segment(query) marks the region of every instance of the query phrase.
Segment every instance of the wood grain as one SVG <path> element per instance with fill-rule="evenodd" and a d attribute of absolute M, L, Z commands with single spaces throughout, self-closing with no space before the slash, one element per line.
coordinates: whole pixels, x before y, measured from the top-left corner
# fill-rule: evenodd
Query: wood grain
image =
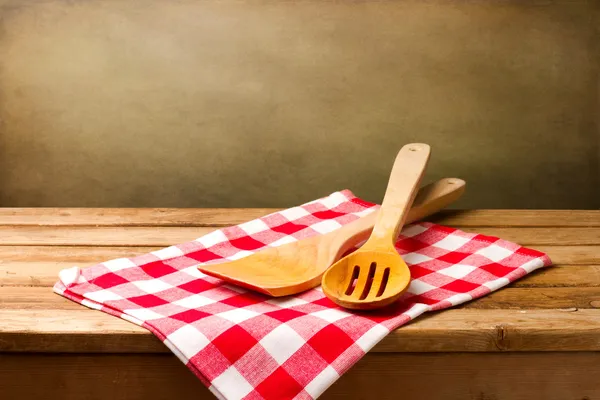
<path fill-rule="evenodd" d="M 6 208 L 0 208 L 0 225 L 41 226 L 152 226 L 221 227 L 237 224 L 282 210 L 278 208 L 114 208 Z M 493 209 L 489 210 L 444 210 L 426 220 L 451 226 L 464 227 L 468 226 L 479 227 L 487 226 L 498 227 L 600 227 L 600 210 L 508 210 Z"/>
<path fill-rule="evenodd" d="M 123 257 L 133 257 L 163 248 L 163 246 L 102 246 L 98 247 L 94 246 L 8 246 L 0 246 L 0 260 L 5 261 L 41 261 L 79 263 L 97 263 Z"/>
<path fill-rule="evenodd" d="M 165 246 L 52 246 L 48 245 L 14 246 L 0 246 L 0 261 L 48 261 L 82 263 L 97 263 L 121 257 L 132 257 L 160 249 Z M 580 246 L 563 246 L 541 245 L 535 248 L 548 254 L 554 263 L 558 265 L 563 264 L 596 265 L 600 259 L 600 245 Z"/>
<path fill-rule="evenodd" d="M 514 287 L 508 286 L 485 296 L 457 306 L 469 309 L 534 309 L 579 308 L 600 308 L 600 287 Z M 81 308 L 82 306 L 52 292 L 50 287 L 22 286 L 1 286 L 0 291 L 0 308 L 9 309 L 56 309 L 73 310 Z"/>
<path fill-rule="evenodd" d="M 449 309 L 427 314 L 391 333 L 375 346 L 372 352 L 465 352 L 526 351 L 600 351 L 600 309 L 505 310 Z M 99 311 L 80 307 L 76 309 L 10 309 L 0 308 L 0 352 L 52 352 L 105 353 L 168 352 L 169 350 L 149 332 L 129 322 Z"/>
<path fill-rule="evenodd" d="M 320 399 L 366 399 L 397 400 L 399 392 L 405 400 L 490 400 L 494 399 L 535 400 L 596 399 L 600 394 L 600 353 L 581 352 L 577 353 L 489 353 L 471 354 L 467 353 L 445 354 L 368 354 L 355 365 L 322 395 Z M 174 356 L 166 354 L 81 355 L 77 354 L 38 354 L 16 355 L 0 356 L 0 383 L 3 398 L 12 399 L 85 400 L 141 400 L 178 399 L 211 400 L 216 397 Z"/>
<path fill-rule="evenodd" d="M 194 240 L 213 231 L 213 227 L 99 227 L 63 226 L 49 227 L 27 226 L 0 226 L 0 244 L 4 246 L 27 245 L 111 246 L 168 246 Z M 540 245 L 600 245 L 600 227 L 584 227 L 580 228 L 568 227 L 558 229 L 550 227 L 537 228 L 464 227 L 464 231 L 499 237 L 523 245 L 533 246 Z"/>
<path fill-rule="evenodd" d="M 69 262 L 57 261 L 20 261 L 0 260 L 0 286 L 31 286 L 50 287 L 56 282 L 60 270 L 76 265 L 83 269 L 96 263 L 86 261 L 81 262 L 77 260 Z M 543 270 L 536 271 L 512 283 L 510 287 L 516 288 L 555 287 L 600 287 L 600 265 L 565 265 L 559 264 Z"/>

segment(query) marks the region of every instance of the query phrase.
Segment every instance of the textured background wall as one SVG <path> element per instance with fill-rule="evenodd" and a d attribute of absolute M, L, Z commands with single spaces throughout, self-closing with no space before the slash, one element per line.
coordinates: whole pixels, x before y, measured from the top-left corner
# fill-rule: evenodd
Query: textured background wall
<path fill-rule="evenodd" d="M 295 205 L 346 187 L 368 200 L 381 201 L 395 152 L 408 141 L 429 142 L 434 149 L 426 182 L 449 175 L 467 180 L 469 189 L 457 207 L 500 208 L 600 208 L 599 133 L 600 1 L 379 2 L 267 1 L 65 0 L 0 0 L 0 206 L 153 206 L 230 207 Z"/>

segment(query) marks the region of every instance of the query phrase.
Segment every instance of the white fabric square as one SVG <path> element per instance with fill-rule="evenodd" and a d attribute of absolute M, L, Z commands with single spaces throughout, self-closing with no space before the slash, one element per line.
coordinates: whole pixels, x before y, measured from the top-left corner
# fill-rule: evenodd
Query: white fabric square
<path fill-rule="evenodd" d="M 135 262 L 134 264 L 130 259 L 124 258 L 118 258 L 120 259 L 115 259 L 104 262 L 103 265 L 111 271 L 113 272 L 132 267 L 136 266 Z"/>
<path fill-rule="evenodd" d="M 427 312 L 430 308 L 431 307 L 427 305 L 422 303 L 417 303 L 408 310 L 407 311 L 403 313 L 407 315 L 411 318 L 412 319 L 413 319 L 425 312 Z"/>
<path fill-rule="evenodd" d="M 212 385 L 228 400 L 239 400 L 243 398 L 253 390 L 252 385 L 246 381 L 246 379 L 238 372 L 236 368 L 232 365 L 216 378 L 212 381 Z"/>
<path fill-rule="evenodd" d="M 281 324 L 263 338 L 259 342 L 272 357 L 281 365 L 297 351 L 301 347 L 305 344 L 305 340 L 294 330 L 286 324 Z"/>
<path fill-rule="evenodd" d="M 316 312 L 310 314 L 310 315 L 318 317 L 322 319 L 331 323 L 339 320 L 354 315 L 352 314 L 341 310 L 335 309 L 326 309 Z"/>
<path fill-rule="evenodd" d="M 416 279 L 412 280 L 408 289 L 408 292 L 417 295 L 427 292 L 433 289 L 436 289 L 436 287 L 428 284 L 420 280 Z"/>
<path fill-rule="evenodd" d="M 109 290 L 104 289 L 99 291 L 84 293 L 84 297 L 99 303 L 103 303 L 107 301 L 122 300 L 123 297 Z"/>
<path fill-rule="evenodd" d="M 146 280 L 133 282 L 131 283 L 141 290 L 147 293 L 152 294 L 172 288 L 172 286 L 159 279 L 153 279 L 149 280 Z"/>
<path fill-rule="evenodd" d="M 492 291 L 494 291 L 510 283 L 508 279 L 503 277 L 495 280 L 483 283 L 483 287 L 484 286 L 488 288 Z"/>
<path fill-rule="evenodd" d="M 260 314 L 259 313 L 246 309 L 240 308 L 236 308 L 238 309 L 234 309 L 221 313 L 215 315 L 226 319 L 232 322 L 237 324 L 254 317 Z"/>
<path fill-rule="evenodd" d="M 420 225 L 416 224 L 417 225 L 411 225 L 401 230 L 401 235 L 407 237 L 412 237 L 424 232 L 429 228 L 424 227 Z"/>
<path fill-rule="evenodd" d="M 312 229 L 322 234 L 325 234 L 334 231 L 342 226 L 342 225 L 337 222 L 333 220 L 325 220 L 310 226 Z"/>
<path fill-rule="evenodd" d="M 323 199 L 324 200 L 320 203 L 322 204 L 326 207 L 330 209 L 333 209 L 347 200 L 345 196 L 339 192 L 334 192 L 336 193 L 333 193 L 329 196 Z"/>
<path fill-rule="evenodd" d="M 471 240 L 471 239 L 452 234 L 449 235 L 434 244 L 433 246 L 447 250 L 454 251 L 458 249 L 463 246 Z"/>
<path fill-rule="evenodd" d="M 379 324 L 377 324 L 359 338 L 356 343 L 366 354 L 369 350 L 389 333 L 389 330 L 383 326 Z"/>
<path fill-rule="evenodd" d="M 432 258 L 422 254 L 413 252 L 414 253 L 408 253 L 404 255 L 402 255 L 402 259 L 407 263 L 413 265 L 425 262 L 432 260 Z"/>
<path fill-rule="evenodd" d="M 333 382 L 339 378 L 339 374 L 337 373 L 335 369 L 328 365 L 322 372 L 318 375 L 304 388 L 307 393 L 314 399 L 318 398 Z"/>
<path fill-rule="evenodd" d="M 87 307 L 98 310 L 101 310 L 103 305 L 100 303 L 86 299 L 84 299 L 86 298 L 82 299 L 81 304 Z"/>
<path fill-rule="evenodd" d="M 248 256 L 253 254 L 253 252 L 245 250 L 242 250 L 228 257 L 226 257 L 227 260 L 231 260 L 231 261 L 240 259 Z"/>
<path fill-rule="evenodd" d="M 183 326 L 169 335 L 165 338 L 172 343 L 185 357 L 188 360 L 207 346 L 211 342 L 204 335 L 191 325 L 185 325 Z"/>
<path fill-rule="evenodd" d="M 205 247 L 207 248 L 212 246 L 216 244 L 224 242 L 228 240 L 224 233 L 220 230 L 216 230 L 214 231 L 209 233 L 195 240 L 200 243 Z"/>
<path fill-rule="evenodd" d="M 301 207 L 293 207 L 293 208 L 282 210 L 279 214 L 283 216 L 290 221 L 293 221 L 301 218 L 310 214 L 310 213 Z"/>
<path fill-rule="evenodd" d="M 292 236 L 286 235 L 268 245 L 271 247 L 276 247 L 287 244 L 292 243 L 297 241 L 297 239 Z"/>
<path fill-rule="evenodd" d="M 497 262 L 507 257 L 514 253 L 509 250 L 494 244 L 492 244 L 474 253 L 484 256 L 492 261 Z"/>
<path fill-rule="evenodd" d="M 457 305 L 472 300 L 472 296 L 466 293 L 462 293 L 451 296 L 445 300 L 449 301 L 452 305 Z"/>
<path fill-rule="evenodd" d="M 207 276 L 207 275 L 201 272 L 198 268 L 199 263 L 198 265 L 188 267 L 181 270 L 180 271 L 185 273 L 196 278 L 202 278 Z"/>
<path fill-rule="evenodd" d="M 172 258 L 181 256 L 184 254 L 179 248 L 175 246 L 164 248 L 150 253 L 158 257 L 159 259 L 164 260 Z"/>
<path fill-rule="evenodd" d="M 217 302 L 215 300 L 199 295 L 195 294 L 176 301 L 172 303 L 174 304 L 183 307 L 191 309 L 194 309 L 210 304 Z"/>
<path fill-rule="evenodd" d="M 456 264 L 447 268 L 437 271 L 441 274 L 455 278 L 460 279 L 467 275 L 471 272 L 477 268 L 467 265 L 460 264 Z"/>
<path fill-rule="evenodd" d="M 521 265 L 521 269 L 522 268 L 529 273 L 538 268 L 539 268 L 543 267 L 543 263 L 542 260 L 538 259 L 534 259 Z"/>
<path fill-rule="evenodd" d="M 265 231 L 270 229 L 269 228 L 267 224 L 259 219 L 255 219 L 257 220 L 248 221 L 237 226 L 246 232 L 246 233 L 251 234 L 252 234 Z"/>
<path fill-rule="evenodd" d="M 275 298 L 267 300 L 266 302 L 277 306 L 283 308 L 289 308 L 297 306 L 306 304 L 308 303 L 307 301 L 289 296 L 290 297 Z"/>
<path fill-rule="evenodd" d="M 124 314 L 125 313 L 141 321 L 146 321 L 163 318 L 164 316 L 153 311 L 148 309 L 141 308 L 139 309 L 132 309 L 124 310 Z"/>
<path fill-rule="evenodd" d="M 62 283 L 66 286 L 77 283 L 84 283 L 88 281 L 81 275 L 81 271 L 78 267 L 74 266 L 74 267 L 63 269 L 59 272 L 59 278 Z"/>

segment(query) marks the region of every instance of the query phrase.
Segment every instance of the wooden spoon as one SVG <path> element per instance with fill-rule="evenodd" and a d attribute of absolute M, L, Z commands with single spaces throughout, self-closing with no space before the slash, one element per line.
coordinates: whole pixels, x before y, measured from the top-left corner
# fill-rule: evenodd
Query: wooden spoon
<path fill-rule="evenodd" d="M 368 240 L 361 248 L 338 261 L 325 272 L 322 278 L 322 286 L 324 294 L 338 305 L 346 308 L 363 310 L 383 307 L 397 300 L 407 288 L 410 282 L 410 270 L 395 248 L 395 243 L 413 202 L 430 156 L 430 147 L 425 144 L 414 143 L 404 146 L 397 155 L 382 204 L 378 214 L 376 223 Z"/>
<path fill-rule="evenodd" d="M 292 243 L 265 249 L 239 260 L 202 265 L 198 267 L 201 272 L 273 297 L 286 296 L 304 291 L 319 285 L 323 274 L 330 266 L 348 251 L 368 238 L 375 224 L 378 211 L 376 210 L 328 234 L 318 235 Z M 466 182 L 455 178 L 447 178 L 428 185 L 420 190 L 407 217 L 407 223 L 419 220 L 435 213 L 458 199 L 464 191 Z"/>

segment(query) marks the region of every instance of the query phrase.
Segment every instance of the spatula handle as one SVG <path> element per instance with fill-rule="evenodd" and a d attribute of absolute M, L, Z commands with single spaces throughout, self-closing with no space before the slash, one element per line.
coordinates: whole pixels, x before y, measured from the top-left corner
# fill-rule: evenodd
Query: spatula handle
<path fill-rule="evenodd" d="M 444 178 L 427 185 L 420 189 L 406 218 L 405 225 L 421 220 L 445 208 L 456 201 L 464 193 L 466 184 L 463 180 L 456 178 Z M 378 211 L 375 211 L 370 214 L 348 224 L 327 235 L 335 235 L 332 247 L 338 251 L 335 260 L 339 259 L 342 255 L 368 238 L 372 231 L 377 219 Z"/>
<path fill-rule="evenodd" d="M 392 169 L 384 198 L 372 233 L 368 241 L 363 248 L 374 248 L 383 250 L 392 249 L 400 230 L 405 222 L 412 204 L 417 194 L 420 182 L 424 175 L 430 156 L 430 146 L 422 143 L 412 143 L 402 147 L 396 158 Z"/>

